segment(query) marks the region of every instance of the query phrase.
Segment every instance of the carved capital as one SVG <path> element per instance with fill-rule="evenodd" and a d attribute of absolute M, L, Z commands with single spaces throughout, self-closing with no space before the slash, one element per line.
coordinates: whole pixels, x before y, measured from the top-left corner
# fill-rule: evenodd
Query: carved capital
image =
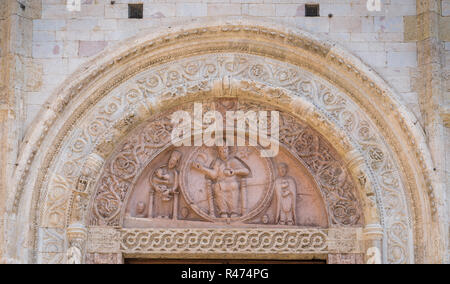
<path fill-rule="evenodd" d="M 379 224 L 369 224 L 368 226 L 367 224 L 363 230 L 363 236 L 365 240 L 382 240 L 384 236 L 384 231 L 383 227 Z"/>
<path fill-rule="evenodd" d="M 120 232 L 116 229 L 100 227 L 90 227 L 89 230 L 89 240 L 87 248 L 87 253 L 102 253 L 107 254 L 116 253 L 120 253 Z"/>
<path fill-rule="evenodd" d="M 105 161 L 101 156 L 95 153 L 91 153 L 88 157 L 86 161 L 85 166 L 82 171 L 83 175 L 91 176 L 92 177 L 99 173 Z"/>
<path fill-rule="evenodd" d="M 123 264 L 123 259 L 121 254 L 119 253 L 88 253 L 86 257 L 86 263 L 89 264 Z"/>

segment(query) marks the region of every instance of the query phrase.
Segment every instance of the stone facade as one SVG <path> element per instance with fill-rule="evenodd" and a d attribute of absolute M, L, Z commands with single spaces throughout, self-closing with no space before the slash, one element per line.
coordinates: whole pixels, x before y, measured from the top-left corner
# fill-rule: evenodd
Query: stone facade
<path fill-rule="evenodd" d="M 231 19 L 242 17 L 253 17 L 269 19 L 313 33 L 318 36 L 338 42 L 371 66 L 388 81 L 400 93 L 406 104 L 417 116 L 421 118 L 417 92 L 413 87 L 414 80 L 412 75 L 418 69 L 416 46 L 415 42 L 405 40 L 405 20 L 416 15 L 416 0 L 383 1 L 383 11 L 374 13 L 367 10 L 367 0 L 324 1 L 313 1 L 321 4 L 319 18 L 304 18 L 304 4 L 312 1 L 294 0 L 256 0 L 242 1 L 218 0 L 158 1 L 159 0 L 144 1 L 144 20 L 128 20 L 128 4 L 137 1 L 120 0 L 111 5 L 109 1 L 82 1 L 81 12 L 69 12 L 66 8 L 66 1 L 44 1 L 42 17 L 33 22 L 33 58 L 43 69 L 43 87 L 27 96 L 27 125 L 31 122 L 54 89 L 60 84 L 83 63 L 99 52 L 137 34 L 158 31 L 161 26 L 174 26 L 184 22 L 192 22 L 202 18 L 227 17 Z"/>
<path fill-rule="evenodd" d="M 143 19 L 128 19 L 128 0 L 81 0 L 80 11 L 68 10 L 66 0 L 38 0 L 20 1 L 0 1 L 0 261 L 18 263 L 122 263 L 124 257 L 154 257 L 166 254 L 156 243 L 145 243 L 151 236 L 167 234 L 166 246 L 191 241 L 182 228 L 192 228 L 196 243 L 217 242 L 217 247 L 209 257 L 230 256 L 225 246 L 228 229 L 230 246 L 238 246 L 242 234 L 264 243 L 263 234 L 284 234 L 287 244 L 290 235 L 316 248 L 280 248 L 279 254 L 291 258 L 318 255 L 332 263 L 443 263 L 448 261 L 450 207 L 448 203 L 450 81 L 450 0 L 382 0 L 381 11 L 368 11 L 366 0 L 240 0 L 144 0 Z M 252 194 L 239 196 L 239 209 L 226 211 L 214 197 L 204 203 L 194 197 L 191 175 L 200 178 L 199 173 L 185 165 L 199 160 L 207 169 L 217 153 L 208 149 L 201 155 L 188 149 L 178 149 L 182 156 L 178 171 L 183 180 L 177 188 L 167 189 L 173 182 L 175 170 L 166 165 L 174 149 L 152 144 L 138 134 L 146 127 L 152 128 L 161 115 L 206 98 L 217 109 L 224 98 L 239 104 L 279 110 L 284 118 L 291 117 L 293 129 L 310 129 L 317 139 L 315 155 L 324 157 L 322 145 L 328 145 L 334 164 L 345 174 L 334 176 L 336 189 L 324 183 L 322 169 L 316 165 L 325 161 L 304 156 L 292 150 L 299 146 L 283 136 L 285 161 L 297 186 L 287 186 L 293 192 L 309 194 L 324 203 L 304 210 L 300 198 L 282 213 L 276 208 L 289 197 L 276 194 L 279 159 L 265 165 L 247 156 L 237 160 L 262 180 L 248 178 L 249 182 L 270 184 L 262 193 L 264 203 Z M 276 257 L 263 246 L 250 246 L 235 254 L 245 258 L 253 253 L 264 258 Z M 320 17 L 305 17 L 305 3 L 320 3 Z M 215 231 L 205 236 L 206 220 Z M 154 198 L 149 201 L 148 182 L 153 186 Z M 126 177 L 131 165 L 136 165 L 136 172 Z M 191 257 L 173 249 L 172 255 Z M 130 159 L 129 147 L 139 154 Z M 110 184 L 111 179 L 128 184 Z M 239 190 L 248 185 L 239 180 Z M 304 212 L 314 212 L 307 221 Z M 200 247 L 190 253 L 205 253 Z M 164 172 L 170 176 L 164 184 Z M 249 225 L 253 231 L 242 232 Z"/>

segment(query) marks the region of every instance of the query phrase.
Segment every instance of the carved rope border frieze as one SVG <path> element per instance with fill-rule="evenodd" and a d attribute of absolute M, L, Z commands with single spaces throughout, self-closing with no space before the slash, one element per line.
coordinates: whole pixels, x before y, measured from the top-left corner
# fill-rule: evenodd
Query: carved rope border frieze
<path fill-rule="evenodd" d="M 296 254 L 317 254 L 340 253 L 363 253 L 361 246 L 361 229 L 356 228 L 336 229 L 278 229 L 263 228 L 259 229 L 124 229 L 120 230 L 120 250 L 122 254 L 131 256 L 136 255 L 144 256 L 151 254 L 159 255 L 170 254 L 227 254 L 231 253 L 242 254 L 267 254 L 275 256 L 277 254 L 286 254 L 295 257 Z"/>

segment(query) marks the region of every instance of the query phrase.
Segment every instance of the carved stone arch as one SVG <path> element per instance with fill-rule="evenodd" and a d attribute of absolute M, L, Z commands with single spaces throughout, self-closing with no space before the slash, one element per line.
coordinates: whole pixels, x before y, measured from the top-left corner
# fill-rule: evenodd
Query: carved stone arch
<path fill-rule="evenodd" d="M 438 254 L 444 241 L 438 236 L 442 236 L 441 186 L 434 182 L 433 166 L 423 133 L 415 124 L 415 118 L 398 99 L 393 90 L 369 68 L 338 46 L 287 26 L 247 19 L 231 22 L 220 20 L 190 24 L 135 38 L 112 50 L 108 50 L 82 67 L 57 90 L 34 124 L 23 143 L 15 173 L 13 194 L 9 198 L 9 217 L 15 234 L 23 235 L 26 242 L 34 245 L 28 250 L 24 249 L 8 256 L 22 262 L 63 261 L 67 246 L 86 236 L 83 227 L 76 223 L 68 227 L 74 205 L 84 207 L 72 195 L 91 193 L 93 181 L 85 178 L 101 171 L 105 159 L 102 155 L 108 145 L 114 147 L 122 127 L 139 122 L 132 108 L 124 109 L 123 105 L 132 105 L 137 94 L 148 89 L 133 88 L 127 93 L 128 85 L 124 83 L 141 73 L 169 62 L 182 62 L 196 56 L 215 57 L 225 54 L 242 54 L 234 58 L 264 58 L 276 66 L 278 61 L 295 71 L 308 73 L 325 85 L 330 85 L 350 104 L 364 117 L 355 128 L 359 134 L 353 136 L 360 146 L 355 145 L 356 152 L 349 152 L 351 163 L 363 167 L 366 176 L 353 173 L 354 178 L 361 181 L 361 188 L 376 188 L 377 202 L 381 212 L 381 225 L 384 229 L 383 262 L 437 262 L 443 257 Z M 334 126 L 343 142 L 350 136 L 346 119 L 352 116 L 310 98 L 308 103 L 312 108 L 306 108 L 310 124 Z M 158 111 L 172 107 L 170 98 L 177 94 L 203 96 L 209 81 L 208 77 L 187 88 L 172 89 L 167 92 L 149 96 L 139 107 L 144 118 Z M 274 88 L 272 103 L 279 101 L 277 88 L 290 89 L 282 83 L 290 71 L 280 74 L 278 84 L 265 75 L 272 75 L 256 65 L 246 87 L 261 90 L 258 85 L 261 81 Z M 71 149 L 83 155 L 71 167 L 61 164 L 68 154 L 64 149 Z M 366 224 L 366 236 L 380 237 L 375 224 Z M 308 98 L 308 86 L 301 85 L 296 89 L 302 98 Z M 309 114 L 310 109 L 326 112 L 325 120 Z M 92 146 L 105 135 L 104 143 L 97 153 Z M 93 118 L 96 124 L 84 129 L 80 123 Z M 378 176 L 371 170 L 378 165 L 385 169 L 382 176 Z M 231 63 L 228 75 L 233 78 L 240 76 Z M 222 89 L 231 91 L 228 80 L 222 80 Z M 381 146 L 366 142 L 366 138 L 379 140 Z M 56 168 L 70 173 L 65 177 L 57 173 Z M 179 78 L 173 77 L 173 84 L 166 85 L 167 90 L 174 86 Z M 155 81 L 135 83 L 150 87 Z M 28 228 L 37 223 L 37 229 L 29 234 Z M 110 104 L 102 105 L 102 99 L 110 97 Z M 188 73 L 195 70 L 195 66 L 186 66 Z M 89 151 L 82 148 L 87 143 L 91 145 Z M 288 113 L 295 113 L 296 109 L 292 106 Z M 333 102 L 336 96 L 326 97 Z M 362 157 L 352 155 L 360 152 Z M 50 216 L 56 219 L 53 225 Z M 373 197 L 373 192 L 365 192 Z M 83 164 L 88 166 L 81 171 Z M 120 97 L 122 90 L 126 95 Z"/>

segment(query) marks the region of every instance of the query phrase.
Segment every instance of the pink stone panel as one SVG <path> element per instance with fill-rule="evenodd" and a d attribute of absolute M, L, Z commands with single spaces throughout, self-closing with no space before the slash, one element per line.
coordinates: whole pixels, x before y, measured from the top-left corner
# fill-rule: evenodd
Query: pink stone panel
<path fill-rule="evenodd" d="M 89 57 L 97 54 L 105 49 L 107 45 L 107 41 L 81 41 L 79 42 L 79 46 L 78 55 L 81 57 Z"/>

